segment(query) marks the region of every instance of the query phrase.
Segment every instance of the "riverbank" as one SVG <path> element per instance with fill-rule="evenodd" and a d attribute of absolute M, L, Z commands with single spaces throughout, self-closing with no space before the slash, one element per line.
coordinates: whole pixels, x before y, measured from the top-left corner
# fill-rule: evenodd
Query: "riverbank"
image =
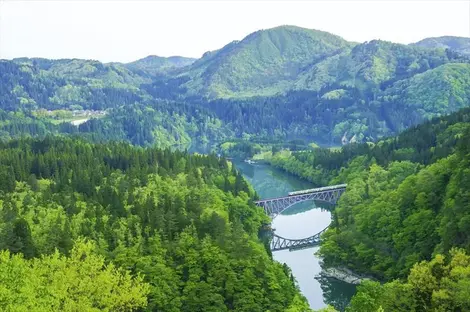
<path fill-rule="evenodd" d="M 342 267 L 338 268 L 330 268 L 322 269 L 322 271 L 315 278 L 317 279 L 322 277 L 333 278 L 346 283 L 356 285 L 360 284 L 362 281 L 367 280 L 372 280 L 371 278 L 364 276 L 358 274 L 346 268 L 340 268 Z"/>

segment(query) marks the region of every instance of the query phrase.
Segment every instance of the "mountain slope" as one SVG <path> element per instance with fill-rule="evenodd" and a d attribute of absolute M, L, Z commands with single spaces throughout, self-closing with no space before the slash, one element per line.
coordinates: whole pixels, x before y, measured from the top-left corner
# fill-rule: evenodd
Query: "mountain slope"
<path fill-rule="evenodd" d="M 119 114 L 109 114 L 98 127 L 84 127 L 91 132 L 99 129 L 108 131 L 114 121 L 126 130 L 91 137 L 122 138 L 138 144 L 154 144 L 154 136 L 173 139 L 157 141 L 189 143 L 187 134 L 198 133 L 207 138 L 224 137 L 231 135 L 269 139 L 301 138 L 325 144 L 340 144 L 343 140 L 370 141 L 395 134 L 405 128 L 429 118 L 452 112 L 470 104 L 467 90 L 470 89 L 468 58 L 450 50 L 399 44 L 378 40 L 355 44 L 329 33 L 290 26 L 283 26 L 252 33 L 240 41 L 233 41 L 219 50 L 208 52 L 196 61 L 180 57 L 164 58 L 152 56 L 127 64 L 113 63 L 105 64 L 90 60 L 67 59 L 63 60 L 31 59 L 0 60 L 0 109 L 11 111 L 21 110 L 35 113 L 38 109 L 57 110 L 118 110 Z M 156 120 L 175 120 L 174 114 L 184 117 L 184 126 L 173 132 L 171 123 L 162 123 Z M 146 107 L 154 108 L 158 117 L 141 116 Z M 196 121 L 206 120 L 203 125 L 212 125 L 210 129 L 199 127 L 191 129 Z M 144 120 L 147 125 L 143 128 L 133 124 Z M 8 134 L 15 136 L 23 131 L 11 130 Z M 163 125 L 166 131 L 155 130 Z"/>
<path fill-rule="evenodd" d="M 259 237 L 270 219 L 252 201 L 256 195 L 233 165 L 213 154 L 206 156 L 177 151 L 133 147 L 128 144 L 92 144 L 79 140 L 49 137 L 43 140 L 24 139 L 0 144 L 0 249 L 32 259 L 24 261 L 18 256 L 10 260 L 9 254 L 0 253 L 0 281 L 2 289 L 1 311 L 156 311 L 164 312 L 221 311 L 309 311 L 306 301 L 301 295 L 287 267 L 271 258 L 266 240 Z M 26 261 L 32 263 L 36 269 L 29 271 Z M 59 253 L 72 257 L 66 261 Z"/>
<path fill-rule="evenodd" d="M 123 64 L 123 66 L 129 69 L 136 71 L 141 71 L 147 74 L 154 75 L 170 72 L 179 68 L 187 66 L 191 64 L 197 59 L 178 56 L 166 57 L 162 57 L 151 55 L 146 57 L 130 63 Z"/>
<path fill-rule="evenodd" d="M 359 44 L 350 50 L 328 58 L 311 66 L 300 74 L 295 84 L 294 88 L 298 90 L 307 90 L 319 91 L 323 88 L 333 85 L 339 88 L 355 88 L 361 90 L 383 88 L 397 80 L 407 78 L 417 73 L 423 72 L 449 62 L 449 57 L 443 50 L 435 49 L 427 49 L 400 44 L 379 40 L 372 40 L 372 41 Z"/>
<path fill-rule="evenodd" d="M 422 47 L 427 48 L 433 48 L 450 49 L 465 55 L 470 55 L 470 38 L 463 37 L 449 36 L 443 36 L 441 37 L 436 37 L 426 38 L 420 41 L 413 44 L 413 45 Z"/>
<path fill-rule="evenodd" d="M 270 97 L 259 97 L 247 99 L 213 100 L 207 105 L 224 122 L 231 125 L 240 137 L 243 133 L 271 137 L 281 137 L 290 139 L 301 138 L 312 140 L 321 144 L 340 144 L 343 140 L 374 141 L 382 137 L 396 134 L 406 128 L 434 117 L 450 113 L 464 107 L 470 106 L 470 63 L 444 63 L 449 61 L 445 55 L 418 54 L 414 57 L 410 54 L 399 55 L 391 54 L 385 58 L 365 54 L 377 64 L 389 64 L 382 72 L 376 73 L 372 69 L 377 66 L 370 62 L 364 62 L 367 66 L 357 75 L 355 80 L 340 80 L 341 76 L 347 77 L 346 66 L 340 66 L 342 56 L 335 56 L 314 65 L 311 78 L 305 74 L 302 86 L 297 84 L 298 91 Z M 309 86 L 314 91 L 306 91 Z M 423 64 L 421 69 L 418 64 Z"/>
<path fill-rule="evenodd" d="M 104 64 L 97 61 L 74 59 L 51 60 L 22 58 L 11 61 L 5 60 L 0 60 L 0 71 L 2 75 L 0 79 L 0 109 L 16 110 L 21 109 L 36 109 L 40 108 L 53 109 L 92 109 L 99 110 L 141 100 L 149 97 L 139 87 L 145 83 L 149 83 L 151 79 L 139 75 L 118 64 Z"/>
<path fill-rule="evenodd" d="M 206 53 L 203 57 L 187 68 L 185 72 L 179 74 L 180 77 L 188 77 L 185 86 L 189 95 L 200 95 L 212 98 L 241 98 L 253 96 L 270 96 L 292 90 L 305 90 L 320 91 L 333 85 L 337 88 L 354 88 L 359 90 L 382 89 L 390 85 L 397 80 L 404 79 L 452 61 L 453 56 L 441 49 L 430 49 L 417 46 L 400 44 L 379 40 L 374 40 L 360 44 L 351 43 L 329 33 L 290 26 L 282 26 L 255 32 L 240 41 L 234 41 L 219 50 Z"/>
<path fill-rule="evenodd" d="M 65 60 L 28 59 L 24 58 L 11 61 L 0 59 L 0 140 L 6 140 L 10 138 L 29 136 L 43 136 L 53 133 L 79 134 L 98 142 L 112 140 L 126 141 L 138 145 L 150 145 L 165 147 L 199 142 L 203 144 L 221 139 L 231 133 L 212 113 L 205 110 L 192 107 L 181 101 L 159 100 L 148 93 L 146 87 L 151 81 L 147 75 L 140 75 L 118 64 L 105 64 L 95 61 L 74 59 Z M 77 118 L 87 121 L 77 127 L 69 124 L 78 114 L 84 116 Z"/>
<path fill-rule="evenodd" d="M 468 254 L 470 239 L 468 228 L 470 216 L 470 194 L 468 186 L 470 181 L 470 107 L 456 113 L 430 121 L 409 129 L 397 136 L 372 144 L 352 144 L 337 150 L 319 148 L 290 154 L 284 151 L 273 156 L 271 162 L 289 172 L 306 178 L 318 185 L 327 185 L 347 183 L 347 191 L 343 194 L 333 212 L 333 221 L 328 230 L 322 237 L 319 253 L 323 258 L 323 267 L 347 267 L 357 272 L 378 278 L 378 282 L 363 282 L 347 311 L 417 311 L 416 307 L 432 307 L 431 311 L 467 311 L 470 306 L 469 301 L 460 298 L 468 298 L 468 289 L 470 264 Z M 440 294 L 445 294 L 444 300 L 437 299 Z"/>
<path fill-rule="evenodd" d="M 446 64 L 404 80 L 398 81 L 385 91 L 380 98 L 383 104 L 383 108 L 389 116 L 388 120 L 402 121 L 403 123 L 390 125 L 393 129 L 399 131 L 405 129 L 411 125 L 436 116 L 444 115 L 470 105 L 470 64 Z"/>
<path fill-rule="evenodd" d="M 306 66 L 320 61 L 327 57 L 340 53 L 353 45 L 337 36 L 322 31 L 312 30 L 291 26 L 282 26 L 266 30 L 260 30 L 249 35 L 240 41 L 235 41 L 216 51 L 207 53 L 199 60 L 194 63 L 184 75 L 191 77 L 190 81 L 185 84 L 190 94 L 200 94 L 211 97 L 240 97 L 258 95 L 272 95 L 289 89 L 291 83 Z"/>

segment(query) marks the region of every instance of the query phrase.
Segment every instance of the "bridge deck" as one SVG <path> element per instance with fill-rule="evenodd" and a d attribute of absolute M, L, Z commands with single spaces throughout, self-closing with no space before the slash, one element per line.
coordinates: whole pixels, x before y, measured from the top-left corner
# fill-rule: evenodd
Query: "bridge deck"
<path fill-rule="evenodd" d="M 291 198 L 294 196 L 304 195 L 316 193 L 321 193 L 321 192 L 337 190 L 344 189 L 346 188 L 346 184 L 342 184 L 338 185 L 335 185 L 327 187 L 323 187 L 317 188 L 298 191 L 292 192 L 290 192 L 288 196 L 269 198 L 265 199 L 261 199 L 254 202 L 257 203 L 269 201 L 274 201 L 286 199 Z"/>
<path fill-rule="evenodd" d="M 347 186 L 346 184 L 338 184 L 340 185 L 335 185 L 317 188 L 298 191 L 293 192 L 289 192 L 287 196 L 259 200 L 254 202 L 256 205 L 262 207 L 267 215 L 274 218 L 286 209 L 299 202 L 310 200 L 315 200 L 327 202 L 335 204 L 339 198 L 344 192 Z M 271 240 L 270 245 L 272 251 L 275 251 L 287 249 L 292 250 L 311 247 L 320 244 L 320 235 L 327 229 L 324 229 L 318 233 L 305 239 L 288 239 L 274 234 Z"/>
<path fill-rule="evenodd" d="M 334 185 L 316 188 L 303 190 L 290 192 L 287 194 L 290 196 L 301 195 L 306 194 L 310 194 L 319 192 L 330 191 L 341 189 L 345 189 L 347 185 L 348 184 L 337 184 L 339 185 Z"/>

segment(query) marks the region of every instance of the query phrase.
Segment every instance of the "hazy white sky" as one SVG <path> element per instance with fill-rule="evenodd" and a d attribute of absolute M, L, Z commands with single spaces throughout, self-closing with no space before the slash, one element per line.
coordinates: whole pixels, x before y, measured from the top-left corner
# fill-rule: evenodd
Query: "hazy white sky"
<path fill-rule="evenodd" d="M 0 0 L 0 58 L 11 58 L 15 57 L 78 58 L 127 62 L 150 55 L 170 56 L 177 55 L 200 57 L 205 51 L 217 49 L 233 40 L 239 40 L 253 31 L 287 24 L 327 31 L 339 35 L 348 40 L 360 42 L 376 39 L 380 39 L 403 43 L 411 43 L 427 37 L 449 35 L 470 37 L 470 1 L 407 1 L 403 0 L 387 1 L 381 0 L 357 1 L 353 0 L 343 1 L 334 0 L 326 1 L 250 1 L 246 0 L 232 1 L 225 0 L 199 1 L 114 1 L 110 0 L 102 1 L 37 1 Z"/>

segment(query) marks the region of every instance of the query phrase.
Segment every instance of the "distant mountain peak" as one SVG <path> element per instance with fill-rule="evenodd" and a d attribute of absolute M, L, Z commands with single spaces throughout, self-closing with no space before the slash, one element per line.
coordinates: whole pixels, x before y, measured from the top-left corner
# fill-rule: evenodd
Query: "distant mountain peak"
<path fill-rule="evenodd" d="M 125 67 L 132 70 L 139 70 L 151 75 L 154 75 L 171 72 L 172 71 L 192 64 L 196 59 L 187 57 L 177 56 L 163 57 L 155 55 L 149 55 L 145 57 L 136 61 L 124 64 Z"/>
<path fill-rule="evenodd" d="M 412 44 L 413 45 L 425 48 L 437 48 L 450 49 L 465 55 L 470 55 L 470 38 L 465 37 L 451 36 L 442 36 L 438 37 L 434 37 L 426 38 L 417 42 Z"/>
<path fill-rule="evenodd" d="M 242 94 L 246 96 L 261 95 L 270 95 L 283 92 L 285 87 L 289 85 L 304 68 L 327 57 L 337 54 L 346 49 L 350 49 L 354 45 L 340 37 L 326 32 L 287 25 L 255 31 L 239 41 L 233 41 L 218 50 L 204 53 L 203 57 L 190 66 L 186 74 L 191 78 L 186 87 L 193 92 L 211 97 L 230 97 L 235 94 Z"/>

